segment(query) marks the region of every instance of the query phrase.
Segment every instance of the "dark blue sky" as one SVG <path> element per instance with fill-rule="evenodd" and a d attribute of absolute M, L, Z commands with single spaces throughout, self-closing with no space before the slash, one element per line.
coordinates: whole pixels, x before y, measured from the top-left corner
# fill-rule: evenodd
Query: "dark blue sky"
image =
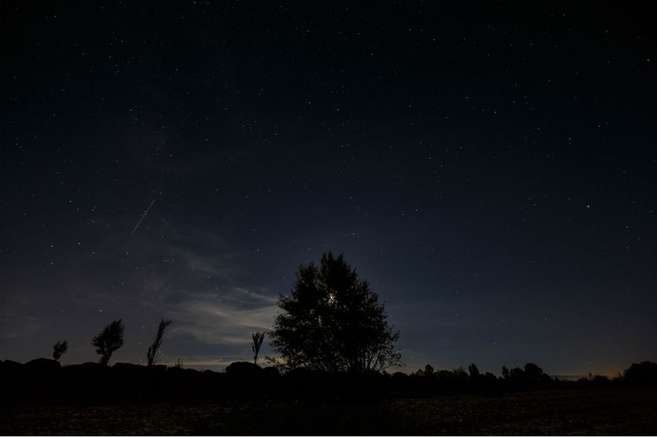
<path fill-rule="evenodd" d="M 248 358 L 250 332 L 271 326 L 277 296 L 291 290 L 297 265 L 318 260 L 323 251 L 342 252 L 386 302 L 391 321 L 401 332 L 400 346 L 406 366 L 454 367 L 474 362 L 488 371 L 533 360 L 554 374 L 618 371 L 637 360 L 657 359 L 657 126 L 657 43 L 644 11 L 581 3 L 520 6 L 510 3 L 449 5 L 438 2 L 393 2 L 348 7 L 340 2 L 308 3 L 182 1 L 172 5 L 141 2 L 71 2 L 65 5 L 14 2 L 2 7 L 2 44 L 0 146 L 0 359 L 26 360 L 48 354 L 54 341 L 67 338 L 71 346 L 65 362 L 95 360 L 90 338 L 110 320 L 124 318 L 127 345 L 115 355 L 118 361 L 142 361 L 160 316 L 176 321 L 162 352 L 171 363 L 180 357 L 189 366 L 218 367 L 232 360 Z"/>

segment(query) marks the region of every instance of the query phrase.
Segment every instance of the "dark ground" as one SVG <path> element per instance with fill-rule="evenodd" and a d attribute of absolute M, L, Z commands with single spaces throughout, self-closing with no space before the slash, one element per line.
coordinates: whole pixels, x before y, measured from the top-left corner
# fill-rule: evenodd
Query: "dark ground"
<path fill-rule="evenodd" d="M 280 401 L 252 401 L 209 403 L 142 403 L 88 406 L 82 405 L 55 405 L 3 407 L 0 429 L 1 434 L 599 434 L 657 434 L 657 389 L 613 386 L 534 391 L 501 396 L 454 396 L 425 399 L 401 399 L 359 404 L 339 404 Z"/>

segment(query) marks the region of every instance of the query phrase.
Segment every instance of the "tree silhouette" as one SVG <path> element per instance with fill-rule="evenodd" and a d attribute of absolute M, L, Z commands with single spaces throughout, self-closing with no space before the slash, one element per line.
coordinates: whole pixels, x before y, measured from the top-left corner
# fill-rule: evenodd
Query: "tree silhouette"
<path fill-rule="evenodd" d="M 474 379 L 478 378 L 480 376 L 480 372 L 477 366 L 473 363 L 471 364 L 470 364 L 468 368 L 468 372 L 471 378 Z"/>
<path fill-rule="evenodd" d="M 424 376 L 431 377 L 434 375 L 434 369 L 430 364 L 426 364 L 424 370 Z"/>
<path fill-rule="evenodd" d="M 96 347 L 96 351 L 100 356 L 100 363 L 103 365 L 107 365 L 113 353 L 123 345 L 124 341 L 124 327 L 121 319 L 112 322 L 108 325 L 97 335 L 92 340 L 92 345 Z"/>
<path fill-rule="evenodd" d="M 59 361 L 63 355 L 63 354 L 67 352 L 68 348 L 68 344 L 66 340 L 62 341 L 58 341 L 53 345 L 53 349 L 52 356 L 54 360 Z"/>
<path fill-rule="evenodd" d="M 624 371 L 623 378 L 626 382 L 633 383 L 640 383 L 653 384 L 657 383 L 657 363 L 645 361 L 640 363 L 633 363 L 629 368 Z"/>
<path fill-rule="evenodd" d="M 543 369 L 537 365 L 533 363 L 527 363 L 524 367 L 524 377 L 528 382 L 533 383 L 538 383 L 548 381 L 550 379 L 548 375 L 544 373 Z"/>
<path fill-rule="evenodd" d="M 383 304 L 379 303 L 377 295 L 371 291 L 367 282 L 360 279 L 356 271 L 345 262 L 342 255 L 336 257 L 330 252 L 323 255 L 319 267 L 313 264 L 301 265 L 298 270 L 296 283 L 289 297 L 281 297 L 278 303 L 283 312 L 276 318 L 272 335 L 272 346 L 280 353 L 289 368 L 304 367 L 332 372 L 354 372 L 379 371 L 400 362 L 400 355 L 394 348 L 399 335 L 388 323 Z"/>
<path fill-rule="evenodd" d="M 171 320 L 162 319 L 159 323 L 155 338 L 153 342 L 149 347 L 147 351 L 147 362 L 148 366 L 153 366 L 156 362 L 158 358 L 159 352 L 163 339 L 165 333 L 168 327 L 172 324 Z"/>
<path fill-rule="evenodd" d="M 251 347 L 252 351 L 254 354 L 254 364 L 258 365 L 257 364 L 258 357 L 263 341 L 265 337 L 265 332 L 256 332 L 252 334 L 252 342 Z"/>

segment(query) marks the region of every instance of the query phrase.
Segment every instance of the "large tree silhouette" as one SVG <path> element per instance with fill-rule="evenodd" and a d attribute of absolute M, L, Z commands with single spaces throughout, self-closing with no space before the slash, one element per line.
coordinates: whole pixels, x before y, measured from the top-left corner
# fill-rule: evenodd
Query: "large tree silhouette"
<path fill-rule="evenodd" d="M 388 323 L 383 304 L 378 301 L 378 296 L 370 290 L 368 283 L 360 279 L 356 271 L 345 262 L 342 255 L 336 257 L 330 252 L 323 255 L 319 266 L 312 264 L 299 266 L 296 283 L 289 297 L 281 297 L 278 304 L 282 312 L 276 319 L 271 337 L 273 347 L 280 353 L 289 368 L 304 367 L 332 372 L 354 372 L 379 371 L 399 363 L 400 355 L 394 348 L 399 335 Z"/>
<path fill-rule="evenodd" d="M 104 365 L 108 364 L 113 353 L 113 352 L 123 346 L 124 338 L 124 327 L 121 319 L 112 322 L 108 325 L 97 335 L 92 340 L 92 345 L 96 347 L 96 351 L 100 356 L 100 363 Z"/>

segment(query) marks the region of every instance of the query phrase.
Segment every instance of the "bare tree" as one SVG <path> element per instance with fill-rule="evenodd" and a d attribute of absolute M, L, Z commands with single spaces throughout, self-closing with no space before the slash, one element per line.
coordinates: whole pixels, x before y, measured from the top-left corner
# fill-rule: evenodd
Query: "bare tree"
<path fill-rule="evenodd" d="M 163 340 L 164 335 L 168 327 L 172 324 L 171 320 L 162 319 L 159 323 L 155 338 L 153 342 L 149 347 L 147 353 L 147 362 L 148 366 L 153 366 L 157 361 L 159 355 L 159 351 Z"/>
<path fill-rule="evenodd" d="M 53 351 L 52 356 L 54 360 L 59 361 L 63 355 L 63 354 L 67 352 L 68 348 L 68 344 L 66 340 L 62 341 L 57 341 L 53 346 Z"/>
<path fill-rule="evenodd" d="M 264 339 L 266 334 L 265 332 L 256 332 L 252 334 L 252 342 L 251 347 L 252 351 L 254 354 L 254 364 L 258 365 L 257 364 L 257 362 L 260 350 Z"/>
<path fill-rule="evenodd" d="M 92 340 L 92 345 L 96 347 L 96 351 L 100 356 L 100 363 L 104 365 L 108 364 L 113 353 L 118 349 L 123 346 L 124 340 L 124 327 L 121 319 L 112 322 L 108 325 L 97 335 Z"/>

